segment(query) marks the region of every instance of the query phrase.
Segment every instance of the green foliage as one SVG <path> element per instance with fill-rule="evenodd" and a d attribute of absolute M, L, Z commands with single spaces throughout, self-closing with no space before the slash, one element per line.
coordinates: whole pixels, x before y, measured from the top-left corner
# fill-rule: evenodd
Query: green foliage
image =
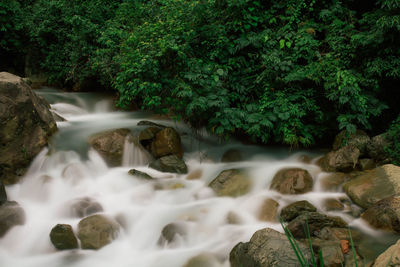
<path fill-rule="evenodd" d="M 388 135 L 389 137 L 392 141 L 392 145 L 389 146 L 385 148 L 385 149 L 388 154 L 392 159 L 393 164 L 400 166 L 400 141 L 399 143 L 400 137 L 400 115 L 399 115 L 396 120 L 394 120 L 390 127 L 388 131 Z"/>
<path fill-rule="evenodd" d="M 245 136 L 257 142 L 274 142 L 297 146 L 310 146 L 343 128 L 352 133 L 356 128 L 373 131 L 383 131 L 375 128 L 374 120 L 383 114 L 387 125 L 399 111 L 395 96 L 400 78 L 399 0 L 381 0 L 365 7 L 355 7 L 351 1 L 321 0 L 260 1 L 256 0 L 126 0 L 50 1 L 40 0 L 24 1 L 6 0 L 1 5 L 4 16 L 0 17 L 3 27 L 0 33 L 9 37 L 0 42 L 0 48 L 37 55 L 43 69 L 50 74 L 53 81 L 66 86 L 78 85 L 93 77 L 119 93 L 119 106 L 129 108 L 133 102 L 142 108 L 169 114 L 224 137 L 235 135 Z M 19 45 L 23 41 L 29 43 L 26 50 Z"/>

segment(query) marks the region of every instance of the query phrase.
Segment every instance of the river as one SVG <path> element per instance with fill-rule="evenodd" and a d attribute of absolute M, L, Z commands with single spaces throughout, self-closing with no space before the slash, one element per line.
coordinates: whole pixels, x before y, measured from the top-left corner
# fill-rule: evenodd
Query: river
<path fill-rule="evenodd" d="M 352 216 L 351 210 L 356 207 L 349 206 L 342 211 L 326 211 L 323 200 L 347 198 L 341 190 L 328 192 L 323 190 L 322 181 L 327 174 L 322 172 L 318 166 L 303 162 L 304 156 L 310 157 L 313 163 L 322 152 L 308 151 L 289 152 L 287 148 L 273 148 L 242 144 L 234 140 L 222 142 L 204 131 L 194 131 L 185 124 L 168 120 L 162 120 L 150 113 L 142 112 L 125 112 L 114 109 L 111 97 L 94 93 L 67 93 L 48 88 L 35 91 L 48 100 L 53 110 L 67 121 L 57 122 L 59 130 L 52 138 L 51 144 L 36 157 L 21 183 L 7 187 L 8 198 L 21 204 L 26 213 L 26 225 L 13 227 L 0 242 L 0 267 L 11 267 L 110 267 L 182 267 L 190 258 L 200 255 L 208 261 L 208 267 L 229 267 L 229 251 L 239 242 L 247 242 L 255 231 L 267 227 L 283 232 L 280 223 L 261 221 L 259 215 L 261 207 L 265 200 L 271 198 L 279 203 L 279 209 L 296 200 L 308 200 L 320 210 L 331 215 L 340 215 L 351 227 L 359 229 L 365 237 L 359 246 L 373 258 L 399 237 L 372 230 L 360 220 Z M 146 127 L 136 125 L 140 120 L 151 120 L 160 124 L 174 127 L 180 133 L 185 153 L 184 158 L 190 173 L 197 172 L 200 179 L 189 180 L 186 175 L 163 173 L 147 167 L 148 159 L 134 144 L 127 144 L 122 167 L 109 168 L 99 155 L 86 144 L 90 135 L 107 129 L 128 128 L 135 134 Z M 104 214 L 117 220 L 123 227 L 118 239 L 98 251 L 87 250 L 57 251 L 50 242 L 49 232 L 57 223 L 70 224 L 76 233 L 79 218 L 70 217 L 70 204 L 80 198 L 91 198 L 102 206 Z M 274 174 L 283 167 L 298 167 L 308 170 L 314 179 L 314 188 L 312 192 L 300 195 L 283 195 L 268 189 Z M 238 198 L 219 197 L 207 186 L 223 169 L 246 168 L 252 180 L 252 190 L 247 194 Z M 183 229 L 181 235 L 176 235 L 172 242 L 160 242 L 160 235 L 164 226 L 174 222 Z M 221 163 L 220 159 L 224 152 L 232 148 L 242 151 L 243 161 L 232 163 Z M 127 174 L 132 167 L 155 177 L 155 181 L 144 181 Z"/>

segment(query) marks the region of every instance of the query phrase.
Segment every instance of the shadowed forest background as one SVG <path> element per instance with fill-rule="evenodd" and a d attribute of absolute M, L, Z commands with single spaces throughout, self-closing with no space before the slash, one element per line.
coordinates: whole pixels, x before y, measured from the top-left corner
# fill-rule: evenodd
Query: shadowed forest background
<path fill-rule="evenodd" d="M 327 144 L 340 129 L 351 133 L 360 128 L 373 135 L 388 131 L 395 142 L 394 146 L 387 148 L 398 165 L 400 161 L 400 110 L 400 0 L 367 1 L 307 0 L 267 1 L 239 0 L 205 0 L 195 1 L 173 0 L 122 0 L 118 1 L 90 0 L 86 1 L 68 0 L 6 0 L 0 2 L 0 68 L 26 77 L 45 77 L 47 84 L 78 91 L 93 90 L 114 91 L 118 93 L 118 105 L 123 108 L 144 108 L 188 122 L 195 127 L 206 127 L 209 131 L 222 137 L 236 136 L 252 142 L 286 144 L 296 147 Z"/>

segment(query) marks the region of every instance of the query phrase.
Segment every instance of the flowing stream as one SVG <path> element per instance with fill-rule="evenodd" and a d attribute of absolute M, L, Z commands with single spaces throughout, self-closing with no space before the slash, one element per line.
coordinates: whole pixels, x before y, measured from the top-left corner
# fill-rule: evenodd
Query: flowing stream
<path fill-rule="evenodd" d="M 327 212 L 323 200 L 347 198 L 343 191 L 324 192 L 320 183 L 326 175 L 316 165 L 304 163 L 301 158 L 308 155 L 313 161 L 322 153 L 306 151 L 292 153 L 286 149 L 252 146 L 233 141 L 223 143 L 204 132 L 194 132 L 184 124 L 168 120 L 161 120 L 149 113 L 114 111 L 111 97 L 92 93 L 65 93 L 49 88 L 36 91 L 48 100 L 54 112 L 67 120 L 58 123 L 59 131 L 52 137 L 51 144 L 36 157 L 22 182 L 6 188 L 10 200 L 17 201 L 26 211 L 26 225 L 13 227 L 0 241 L 0 267 L 62 267 L 66 266 L 81 267 L 178 267 L 183 266 L 190 258 L 200 255 L 208 260 L 207 267 L 229 267 L 229 252 L 239 242 L 247 242 L 255 231 L 267 227 L 282 231 L 280 222 L 266 222 L 259 219 L 260 210 L 265 200 L 271 198 L 279 202 L 279 210 L 288 204 L 297 200 L 308 200 L 321 211 L 331 215 L 339 215 L 353 227 L 359 229 L 364 235 L 364 241 L 360 245 L 372 259 L 398 238 L 372 230 L 359 219 L 354 218 L 351 211 L 355 207 L 347 206 L 343 211 Z M 188 166 L 189 174 L 185 175 L 162 173 L 147 167 L 149 159 L 133 144 L 126 142 L 122 167 L 109 168 L 97 152 L 86 145 L 89 135 L 108 129 L 129 128 L 134 134 L 147 126 L 137 126 L 138 122 L 145 119 L 173 127 L 181 134 L 185 154 L 184 159 Z M 57 224 L 71 224 L 76 234 L 79 218 L 70 217 L 70 204 L 80 198 L 90 198 L 101 204 L 104 214 L 117 220 L 122 226 L 120 236 L 110 244 L 97 251 L 83 250 L 57 251 L 50 242 L 49 232 Z M 313 192 L 301 195 L 282 195 L 268 189 L 274 174 L 283 167 L 298 167 L 308 170 L 315 180 Z M 246 168 L 252 180 L 252 190 L 247 194 L 237 198 L 217 197 L 207 185 L 223 170 L 233 168 Z M 181 226 L 185 233 L 177 234 L 171 243 L 159 242 L 162 228 L 171 222 Z M 231 147 L 241 151 L 244 161 L 232 163 L 220 163 L 221 155 Z M 132 167 L 156 177 L 156 181 L 146 181 L 127 174 Z M 197 174 L 198 179 L 186 179 L 189 175 Z"/>

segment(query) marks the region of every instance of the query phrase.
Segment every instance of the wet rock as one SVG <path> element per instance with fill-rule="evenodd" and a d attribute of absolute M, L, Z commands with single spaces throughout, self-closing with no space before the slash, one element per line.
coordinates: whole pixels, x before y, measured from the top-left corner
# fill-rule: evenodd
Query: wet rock
<path fill-rule="evenodd" d="M 377 257 L 372 266 L 373 267 L 391 267 L 400 266 L 400 240 L 398 240 L 397 243 L 391 246 Z"/>
<path fill-rule="evenodd" d="M 188 174 L 186 178 L 188 180 L 195 180 L 200 179 L 203 173 L 204 172 L 200 169 L 197 169 L 193 171 Z"/>
<path fill-rule="evenodd" d="M 279 192 L 282 194 L 302 194 L 311 191 L 313 184 L 313 180 L 311 176 L 308 171 L 303 169 L 297 168 L 286 168 L 288 169 L 283 169 L 277 172 L 274 177 L 271 183 L 270 188 Z"/>
<path fill-rule="evenodd" d="M 156 158 L 158 158 L 169 155 L 175 155 L 181 159 L 183 155 L 183 149 L 181 144 L 181 140 L 179 134 L 173 128 L 167 127 L 158 132 L 155 137 L 154 141 L 151 142 L 150 148 L 152 155 Z"/>
<path fill-rule="evenodd" d="M 335 192 L 339 191 L 342 187 L 342 184 L 346 181 L 348 180 L 349 176 L 348 174 L 341 172 L 332 172 L 334 173 L 329 173 L 328 175 L 323 177 L 321 180 L 321 184 L 322 190 L 327 191 L 331 191 Z"/>
<path fill-rule="evenodd" d="M 92 146 L 102 157 L 106 161 L 109 166 L 120 166 L 122 163 L 122 159 L 124 148 L 126 138 L 132 138 L 131 133 L 129 129 L 113 129 L 115 130 L 110 130 L 98 133 L 89 137 L 88 144 Z"/>
<path fill-rule="evenodd" d="M 146 173 L 139 171 L 135 169 L 130 169 L 128 173 L 133 176 L 137 177 L 141 179 L 148 180 L 153 180 L 154 178 Z"/>
<path fill-rule="evenodd" d="M 136 124 L 139 126 L 152 126 L 157 127 L 163 129 L 161 128 L 166 128 L 166 126 L 159 124 L 156 123 L 151 121 L 145 120 L 141 120 L 143 121 L 140 121 Z"/>
<path fill-rule="evenodd" d="M 205 253 L 198 255 L 189 259 L 184 265 L 183 267 L 217 267 L 221 266 L 218 262 L 218 260 L 216 256 L 212 254 L 208 253 Z"/>
<path fill-rule="evenodd" d="M 0 181 L 0 205 L 2 205 L 7 202 L 7 196 L 6 192 L 5 187 L 1 180 Z"/>
<path fill-rule="evenodd" d="M 365 158 L 363 159 L 359 159 L 358 164 L 358 168 L 362 171 L 369 170 L 373 169 L 377 167 L 375 161 L 373 159 L 369 159 Z"/>
<path fill-rule="evenodd" d="M 52 243 L 58 250 L 62 250 L 73 249 L 78 248 L 78 243 L 77 239 L 74 234 L 71 226 L 67 224 L 58 224 L 54 227 L 53 227 L 50 233 L 50 239 Z"/>
<path fill-rule="evenodd" d="M 335 199 L 325 199 L 323 203 L 323 205 L 326 211 L 340 211 L 344 209 L 344 205 L 339 200 Z"/>
<path fill-rule="evenodd" d="M 305 154 L 298 156 L 298 158 L 297 158 L 299 162 L 307 164 L 310 164 L 311 162 L 311 157 L 307 155 L 303 155 Z"/>
<path fill-rule="evenodd" d="M 334 240 L 338 241 L 343 240 L 350 240 L 349 229 L 347 228 L 326 227 L 325 227 L 318 233 L 317 237 L 321 239 L 328 240 Z M 361 238 L 361 234 L 358 230 L 351 229 L 351 235 L 353 240 L 360 240 Z"/>
<path fill-rule="evenodd" d="M 158 159 L 150 163 L 149 167 L 157 170 L 163 172 L 168 172 L 181 174 L 185 174 L 188 172 L 187 167 L 184 161 L 175 155 L 170 155 Z"/>
<path fill-rule="evenodd" d="M 150 146 L 151 142 L 155 139 L 157 133 L 161 131 L 162 129 L 158 127 L 148 127 L 140 132 L 138 138 L 140 144 L 147 149 L 150 150 Z"/>
<path fill-rule="evenodd" d="M 269 228 L 265 228 L 256 232 L 252 237 L 249 242 L 243 243 L 241 242 L 234 247 L 230 253 L 230 261 L 231 267 L 242 267 L 246 266 L 261 267 L 294 267 L 301 266 L 286 236 L 283 234 Z M 311 257 L 308 247 L 300 241 L 298 244 L 306 259 L 310 261 Z"/>
<path fill-rule="evenodd" d="M 351 146 L 345 146 L 336 151 L 332 151 L 327 154 L 318 160 L 317 164 L 320 166 L 323 171 L 330 172 L 349 172 L 353 170 L 356 166 L 360 153 L 359 149 L 355 147 Z"/>
<path fill-rule="evenodd" d="M 24 210 L 20 207 L 18 203 L 13 201 L 7 201 L 7 202 L 0 206 L 0 237 L 2 237 L 13 227 L 17 225 L 23 225 L 25 222 L 25 214 Z"/>
<path fill-rule="evenodd" d="M 235 197 L 243 195 L 249 192 L 251 186 L 251 182 L 249 178 L 243 170 L 237 169 L 228 169 L 230 170 L 225 170 L 220 173 L 209 185 L 214 191 L 219 196 L 228 196 Z"/>
<path fill-rule="evenodd" d="M 110 243 L 117 238 L 119 234 L 120 228 L 119 224 L 113 220 L 102 215 L 92 215 L 81 220 L 78 225 L 78 237 L 80 240 L 82 249 L 99 249 Z"/>
<path fill-rule="evenodd" d="M 70 207 L 70 210 L 71 216 L 81 218 L 100 212 L 104 211 L 103 210 L 102 206 L 96 201 L 90 198 L 86 197 L 84 198 L 77 199 L 73 201 Z"/>
<path fill-rule="evenodd" d="M 298 216 L 305 212 L 316 212 L 316 207 L 312 205 L 312 204 L 305 200 L 301 201 L 298 201 L 291 204 L 283 208 L 281 212 L 280 216 L 282 220 L 288 222 L 294 219 Z"/>
<path fill-rule="evenodd" d="M 295 238 L 305 238 L 306 234 L 304 228 L 307 221 L 309 228 L 311 236 L 317 236 L 320 231 L 325 227 L 347 227 L 347 223 L 339 217 L 335 217 L 329 216 L 316 212 L 306 212 L 298 216 L 294 219 L 288 224 L 288 228 L 291 232 Z"/>
<path fill-rule="evenodd" d="M 277 215 L 279 204 L 278 202 L 272 199 L 266 199 L 263 203 L 259 212 L 258 219 L 262 221 L 272 222 L 276 222 L 277 220 Z"/>
<path fill-rule="evenodd" d="M 367 221 L 371 225 L 376 228 L 395 232 L 400 233 L 400 195 L 395 197 L 390 197 L 379 201 L 372 206 L 367 209 L 361 216 L 361 218 Z"/>
<path fill-rule="evenodd" d="M 38 96 L 31 90 L 30 86 L 19 77 L 9 73 L 4 72 L 0 72 L 0 145 L 1 149 L 0 160 L 0 179 L 5 184 L 12 184 L 17 182 L 25 173 L 27 168 L 33 159 L 48 143 L 50 137 L 57 129 L 56 123 L 53 118 L 51 113 L 49 104 L 42 98 Z"/>
<path fill-rule="evenodd" d="M 318 238 L 311 238 L 312 247 L 314 252 L 319 252 L 320 250 L 323 256 L 324 266 L 325 267 L 340 267 L 345 261 L 344 256 L 342 252 L 341 245 L 340 241 L 323 240 Z M 304 240 L 304 244 L 308 242 L 308 240 Z"/>
<path fill-rule="evenodd" d="M 187 234 L 187 229 L 186 225 L 182 223 L 175 222 L 173 223 L 167 224 L 162 230 L 160 239 L 159 240 L 159 245 L 163 245 L 167 243 L 172 243 L 179 235 L 181 238 L 186 236 Z"/>
<path fill-rule="evenodd" d="M 242 224 L 243 222 L 242 218 L 235 212 L 234 211 L 230 211 L 230 213 L 229 211 L 226 217 L 226 220 L 228 224 Z"/>
<path fill-rule="evenodd" d="M 51 113 L 53 117 L 53 119 L 57 122 L 62 122 L 67 120 L 53 111 L 51 111 Z"/>
<path fill-rule="evenodd" d="M 337 192 L 340 188 L 341 190 L 341 185 L 348 179 L 349 175 L 344 173 L 338 172 L 334 172 L 336 173 L 331 173 L 321 179 L 321 186 L 324 191 L 332 191 Z"/>
<path fill-rule="evenodd" d="M 390 163 L 390 158 L 388 154 L 386 153 L 385 148 L 387 146 L 391 145 L 393 141 L 392 141 L 387 133 L 383 133 L 372 138 L 368 146 L 368 154 L 371 158 L 376 160 L 378 162 L 384 162 L 388 163 L 388 160 Z"/>
<path fill-rule="evenodd" d="M 323 256 L 324 266 L 325 267 L 340 267 L 345 261 L 344 254 L 343 256 L 342 248 L 340 243 L 338 244 L 334 242 L 330 242 L 332 243 L 325 243 L 321 245 L 320 250 Z"/>
<path fill-rule="evenodd" d="M 397 194 L 400 194 L 400 167 L 391 164 L 387 164 L 370 171 L 363 172 L 358 176 L 344 184 L 343 188 L 346 193 L 351 199 L 355 203 L 361 207 L 365 209 L 370 207 L 378 201 Z"/>
<path fill-rule="evenodd" d="M 345 259 L 345 262 L 344 267 L 351 267 L 360 266 L 360 262 L 361 263 L 363 262 L 363 258 L 362 256 L 358 254 L 357 249 L 356 251 L 356 255 L 355 259 L 354 256 L 351 252 L 344 255 Z M 357 260 L 357 264 L 356 266 L 356 262 Z"/>
<path fill-rule="evenodd" d="M 357 130 L 355 133 L 348 136 L 345 130 L 342 130 L 335 138 L 335 140 L 333 145 L 333 149 L 334 151 L 338 150 L 342 147 L 347 145 L 355 147 L 359 149 L 360 153 L 360 155 L 367 155 L 368 151 L 367 150 L 370 140 L 370 138 L 365 132 L 361 130 Z"/>
<path fill-rule="evenodd" d="M 242 155 L 240 150 L 236 149 L 229 149 L 222 155 L 221 162 L 227 163 L 231 162 L 235 162 L 242 161 Z"/>

